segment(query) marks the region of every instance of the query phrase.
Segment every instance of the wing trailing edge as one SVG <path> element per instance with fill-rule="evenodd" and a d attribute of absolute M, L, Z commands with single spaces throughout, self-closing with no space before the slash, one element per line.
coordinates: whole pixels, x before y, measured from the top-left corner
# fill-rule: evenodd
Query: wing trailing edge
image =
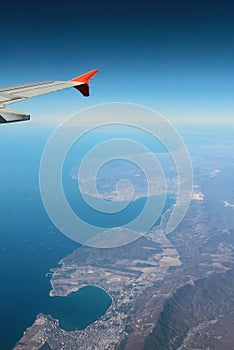
<path fill-rule="evenodd" d="M 0 123 L 5 123 L 18 122 L 23 121 L 30 120 L 30 115 L 27 115 L 18 111 L 12 109 L 6 108 L 1 108 L 0 111 Z"/>

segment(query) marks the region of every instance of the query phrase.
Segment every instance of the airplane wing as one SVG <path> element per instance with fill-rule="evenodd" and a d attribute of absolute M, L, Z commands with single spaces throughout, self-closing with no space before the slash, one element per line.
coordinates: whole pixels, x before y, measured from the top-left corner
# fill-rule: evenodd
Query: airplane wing
<path fill-rule="evenodd" d="M 30 115 L 25 114 L 5 107 L 7 105 L 25 100 L 29 98 L 72 87 L 75 87 L 84 96 L 89 96 L 89 81 L 99 70 L 93 70 L 89 72 L 68 81 L 55 81 L 31 83 L 19 85 L 0 88 L 0 123 L 5 123 L 21 121 L 30 119 Z"/>

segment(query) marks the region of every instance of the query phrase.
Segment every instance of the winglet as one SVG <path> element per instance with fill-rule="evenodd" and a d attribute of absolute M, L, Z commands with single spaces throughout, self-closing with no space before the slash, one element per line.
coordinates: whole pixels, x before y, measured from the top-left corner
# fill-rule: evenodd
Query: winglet
<path fill-rule="evenodd" d="M 75 88 L 80 91 L 83 95 L 84 96 L 89 96 L 89 80 L 100 70 L 93 70 L 91 71 L 86 73 L 82 75 L 72 79 L 70 81 L 74 83 L 77 83 L 77 85 L 74 85 Z"/>

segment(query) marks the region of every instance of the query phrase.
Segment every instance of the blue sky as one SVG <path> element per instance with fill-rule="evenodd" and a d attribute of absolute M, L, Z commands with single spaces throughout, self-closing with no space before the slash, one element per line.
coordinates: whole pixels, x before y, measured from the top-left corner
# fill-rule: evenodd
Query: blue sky
<path fill-rule="evenodd" d="M 1 30 L 0 85 L 13 85 L 19 83 L 35 81 L 69 79 L 91 69 L 99 68 L 100 72 L 91 83 L 92 96 L 86 100 L 74 90 L 59 92 L 27 101 L 11 107 L 33 114 L 35 122 L 46 117 L 52 120 L 61 120 L 80 109 L 104 102 L 120 101 L 138 103 L 155 109 L 166 116 L 172 122 L 234 122 L 234 101 L 233 97 L 234 85 L 234 22 L 232 16 L 234 8 L 232 1 L 180 1 L 164 0 L 152 2 L 142 1 L 120 1 L 116 2 L 76 1 L 57 2 L 51 1 L 47 3 L 43 0 L 37 3 L 24 0 L 13 4 L 5 2 L 2 6 Z"/>

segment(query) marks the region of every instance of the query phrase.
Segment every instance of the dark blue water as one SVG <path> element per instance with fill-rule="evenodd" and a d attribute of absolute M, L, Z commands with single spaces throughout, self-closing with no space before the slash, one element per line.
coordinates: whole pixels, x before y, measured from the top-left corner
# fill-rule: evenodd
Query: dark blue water
<path fill-rule="evenodd" d="M 49 134 L 49 130 L 31 130 L 27 123 L 23 126 L 2 126 L 0 130 L 0 221 L 0 279 L 1 283 L 0 292 L 0 350 L 10 350 L 22 335 L 24 330 L 33 323 L 37 314 L 41 312 L 48 313 L 60 320 L 60 326 L 67 330 L 76 329 L 82 329 L 102 315 L 110 305 L 110 298 L 103 290 L 92 287 L 87 287 L 64 298 L 57 297 L 53 298 L 49 297 L 50 286 L 49 279 L 45 277 L 51 267 L 55 267 L 60 259 L 79 247 L 78 244 L 68 239 L 57 230 L 50 221 L 42 205 L 39 189 L 38 178 L 41 154 Z M 67 179 L 67 194 L 73 202 L 74 181 Z M 83 211 L 83 215 L 87 218 L 92 214 Z M 133 209 L 126 213 L 124 221 L 128 215 L 132 215 Z M 85 153 L 85 147 L 82 147 L 83 153 Z M 138 210 L 138 204 L 134 210 Z M 109 222 L 112 227 L 113 221 Z M 139 204 L 142 206 L 142 199 Z M 86 149 L 90 148 L 86 144 Z"/>
<path fill-rule="evenodd" d="M 79 245 L 60 234 L 50 222 L 41 204 L 39 193 L 31 191 L 23 191 L 16 185 L 4 197 L 8 199 L 1 203 L 0 265 L 0 277 L 1 281 L 0 296 L 0 350 L 11 349 L 21 336 L 24 330 L 33 323 L 36 315 L 41 312 L 48 313 L 60 320 L 65 329 L 82 329 L 102 315 L 110 305 L 110 297 L 103 291 L 94 287 L 90 289 L 81 291 L 65 298 L 52 298 L 48 295 L 51 288 L 49 281 L 45 276 L 51 267 L 56 266 L 60 258 L 64 257 L 79 246 Z"/>
<path fill-rule="evenodd" d="M 0 219 L 0 279 L 1 283 L 0 292 L 0 350 L 12 349 L 14 345 L 22 335 L 24 330 L 33 323 L 37 314 L 41 312 L 50 313 L 54 316 L 60 317 L 61 324 L 68 328 L 83 328 L 103 314 L 110 305 L 110 297 L 103 291 L 94 287 L 84 289 L 65 298 L 50 298 L 49 293 L 51 288 L 49 278 L 45 277 L 51 267 L 56 266 L 59 260 L 80 246 L 78 244 L 68 239 L 57 230 L 50 221 L 43 207 L 39 191 L 38 174 L 40 158 L 48 133 L 31 133 L 31 129 L 26 132 L 22 127 L 16 128 L 15 126 L 7 130 L 4 125 L 0 132 Z M 71 308 L 75 313 L 71 313 Z"/>
<path fill-rule="evenodd" d="M 50 313 L 54 317 L 59 320 L 59 324 L 61 328 L 67 331 L 77 330 L 83 329 L 87 326 L 93 322 L 103 314 L 105 310 L 107 310 L 111 304 L 111 297 L 107 295 L 105 291 L 100 288 L 93 286 L 82 287 L 78 292 L 74 292 L 65 297 L 53 297 L 48 310 L 47 308 L 46 313 Z"/>

